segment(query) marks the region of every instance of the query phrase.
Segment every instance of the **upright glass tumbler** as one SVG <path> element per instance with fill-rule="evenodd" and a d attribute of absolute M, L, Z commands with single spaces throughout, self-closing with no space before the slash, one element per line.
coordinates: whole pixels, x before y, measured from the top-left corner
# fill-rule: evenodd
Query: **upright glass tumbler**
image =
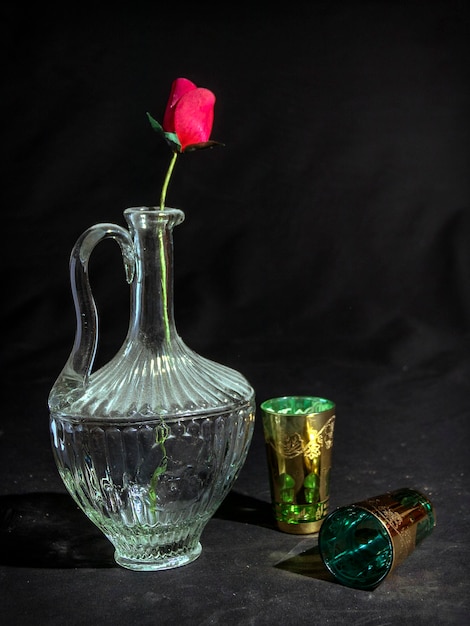
<path fill-rule="evenodd" d="M 420 542 L 431 533 L 435 525 L 435 513 L 432 503 L 423 495 L 417 491 L 407 488 L 402 488 L 348 506 L 340 507 L 328 515 L 321 528 L 318 539 L 319 549 L 323 562 L 339 583 L 350 587 L 366 590 L 372 590 L 380 584 L 390 572 L 406 559 Z"/>
<path fill-rule="evenodd" d="M 318 532 L 328 512 L 329 494 L 329 483 L 335 419 L 335 404 L 331 400 L 312 396 L 285 396 L 266 400 L 261 405 L 262 418 L 267 454 L 272 501 L 277 526 L 282 531 L 294 534 L 308 534 Z"/>

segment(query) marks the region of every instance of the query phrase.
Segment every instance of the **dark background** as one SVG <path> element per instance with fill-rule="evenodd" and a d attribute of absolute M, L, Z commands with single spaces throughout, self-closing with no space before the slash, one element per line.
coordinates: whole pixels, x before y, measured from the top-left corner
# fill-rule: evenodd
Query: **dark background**
<path fill-rule="evenodd" d="M 469 12 L 466 1 L 340 2 L 335 0 L 274 6 L 135 3 L 130 6 L 91 7 L 2 5 L 1 16 L 3 52 L 2 139 L 2 351 L 3 408 L 0 422 L 0 612 L 16 616 L 7 623 L 102 624 L 257 624 L 315 622 L 365 624 L 425 623 L 462 624 L 469 608 L 469 488 L 468 433 L 470 357 Z M 269 488 L 259 419 L 246 463 L 232 493 L 204 532 L 202 557 L 186 568 L 153 574 L 135 574 L 113 566 L 110 548 L 68 498 L 53 464 L 48 438 L 47 395 L 71 349 L 75 326 L 67 263 L 73 243 L 88 226 L 106 220 L 124 225 L 124 208 L 157 203 L 171 151 L 149 127 L 146 110 L 161 121 L 173 79 L 182 75 L 217 94 L 213 137 L 226 147 L 180 156 L 168 193 L 168 204 L 183 209 L 187 220 L 175 230 L 175 312 L 178 331 L 191 349 L 243 371 L 254 387 L 259 401 L 278 394 L 315 394 L 333 398 L 338 406 L 331 503 L 338 506 L 401 486 L 417 487 L 434 501 L 439 522 L 434 532 L 401 568 L 373 593 L 354 591 L 325 580 L 315 551 L 298 562 L 290 557 L 305 544 L 274 529 L 269 510 Z M 106 241 L 92 254 L 91 273 L 102 329 L 97 366 L 115 353 L 127 330 L 128 294 L 118 246 Z"/>

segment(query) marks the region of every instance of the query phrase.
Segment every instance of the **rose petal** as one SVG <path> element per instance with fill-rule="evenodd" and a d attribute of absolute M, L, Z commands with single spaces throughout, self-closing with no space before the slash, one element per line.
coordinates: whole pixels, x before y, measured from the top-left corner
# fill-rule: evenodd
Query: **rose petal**
<path fill-rule="evenodd" d="M 197 88 L 185 93 L 177 102 L 174 111 L 174 131 L 177 135 L 180 142 L 182 152 L 188 145 L 206 142 L 209 140 L 212 129 L 214 116 L 215 95 L 209 90 L 204 88 Z"/>
<path fill-rule="evenodd" d="M 185 94 L 197 88 L 197 87 L 191 80 L 184 78 L 178 78 L 173 81 L 171 88 L 169 99 L 167 103 L 163 119 L 163 129 L 168 132 L 174 132 L 174 113 L 176 105 L 180 98 Z"/>

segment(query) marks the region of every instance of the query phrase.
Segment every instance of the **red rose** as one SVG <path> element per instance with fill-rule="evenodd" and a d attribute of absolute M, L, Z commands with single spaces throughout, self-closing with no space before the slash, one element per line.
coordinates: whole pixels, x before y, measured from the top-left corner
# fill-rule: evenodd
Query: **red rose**
<path fill-rule="evenodd" d="M 163 128 L 165 132 L 175 133 L 180 143 L 182 152 L 189 146 L 194 146 L 198 144 L 204 144 L 209 141 L 212 129 L 214 116 L 215 95 L 209 90 L 204 88 L 199 88 L 191 81 L 185 78 L 177 78 L 172 85 L 170 95 L 163 118 Z"/>
<path fill-rule="evenodd" d="M 210 139 L 214 116 L 215 95 L 208 89 L 197 87 L 191 80 L 184 78 L 179 78 L 173 81 L 169 99 L 164 113 L 163 124 L 158 123 L 147 111 L 148 119 L 153 129 L 163 137 L 174 152 L 163 184 L 160 200 L 160 209 L 164 210 L 167 191 L 169 183 L 178 154 L 183 152 L 223 145 L 216 141 Z"/>

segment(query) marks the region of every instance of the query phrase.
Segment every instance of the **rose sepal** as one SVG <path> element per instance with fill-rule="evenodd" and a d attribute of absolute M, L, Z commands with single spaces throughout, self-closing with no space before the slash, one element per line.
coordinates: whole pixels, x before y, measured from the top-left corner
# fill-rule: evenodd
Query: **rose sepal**
<path fill-rule="evenodd" d="M 212 148 L 218 146 L 224 147 L 222 146 L 226 145 L 222 143 L 214 140 L 208 140 L 210 141 L 193 144 L 190 144 L 186 146 L 183 152 L 188 152 L 197 150 L 202 149 Z"/>
<path fill-rule="evenodd" d="M 174 151 L 182 153 L 185 152 L 189 152 L 202 149 L 212 148 L 218 146 L 223 146 L 226 144 L 213 140 L 187 145 L 184 150 L 181 149 L 181 145 L 176 133 L 165 131 L 160 123 L 157 121 L 147 112 L 147 116 L 152 127 L 157 133 L 161 134 L 172 149 Z"/>
<path fill-rule="evenodd" d="M 181 144 L 176 133 L 172 132 L 168 132 L 164 130 L 160 123 L 157 121 L 147 112 L 147 116 L 153 130 L 162 135 L 173 151 L 182 152 L 181 148 Z"/>

